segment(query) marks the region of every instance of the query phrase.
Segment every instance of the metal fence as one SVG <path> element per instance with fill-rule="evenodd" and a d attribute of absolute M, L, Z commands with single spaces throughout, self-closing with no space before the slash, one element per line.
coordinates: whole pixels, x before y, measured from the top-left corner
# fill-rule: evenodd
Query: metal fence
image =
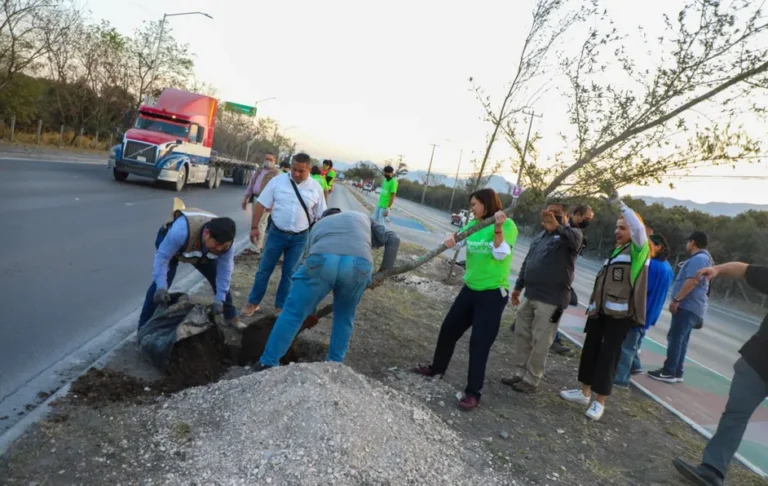
<path fill-rule="evenodd" d="M 109 130 L 98 130 L 94 132 L 86 132 L 84 128 L 69 127 L 65 125 L 51 126 L 44 124 L 42 119 L 34 123 L 17 123 L 16 117 L 12 116 L 8 119 L 0 119 L 0 140 L 4 141 L 47 146 L 64 147 L 98 151 L 108 151 L 116 142 L 115 134 Z"/>

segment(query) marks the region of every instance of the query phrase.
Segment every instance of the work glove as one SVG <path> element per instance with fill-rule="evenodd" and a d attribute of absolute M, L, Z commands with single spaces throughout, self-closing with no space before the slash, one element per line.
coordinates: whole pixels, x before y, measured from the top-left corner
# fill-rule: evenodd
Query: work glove
<path fill-rule="evenodd" d="M 601 198 L 610 204 L 614 204 L 620 200 L 620 197 L 613 183 L 609 181 L 604 181 L 599 184 L 599 190 L 605 195 Z"/>
<path fill-rule="evenodd" d="M 153 297 L 153 302 L 157 305 L 162 305 L 168 306 L 170 302 L 170 297 L 168 293 L 168 290 L 163 288 L 164 289 L 157 289 Z"/>
<path fill-rule="evenodd" d="M 219 317 L 223 318 L 224 307 L 223 302 L 219 301 L 215 301 L 212 305 L 211 311 L 215 319 Z"/>

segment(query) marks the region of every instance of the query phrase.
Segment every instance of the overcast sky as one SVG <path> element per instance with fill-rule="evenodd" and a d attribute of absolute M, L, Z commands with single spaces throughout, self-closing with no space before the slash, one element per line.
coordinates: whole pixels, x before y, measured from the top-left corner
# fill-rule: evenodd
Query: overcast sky
<path fill-rule="evenodd" d="M 437 143 L 433 171 L 454 174 L 461 149 L 465 150 L 461 173 L 471 172 L 468 160 L 482 152 L 488 127 L 480 120 L 481 108 L 470 91 L 469 76 L 497 95 L 514 72 L 515 59 L 529 23 L 531 0 L 476 0 L 472 2 L 425 0 L 375 2 L 336 0 L 235 1 L 231 0 L 86 0 L 93 19 L 105 19 L 128 35 L 145 20 L 160 20 L 164 14 L 199 10 L 211 14 L 213 20 L 200 16 L 171 17 L 168 22 L 176 39 L 189 44 L 195 56 L 197 80 L 213 83 L 221 99 L 250 105 L 263 98 L 277 97 L 260 105 L 258 114 L 278 119 L 283 127 L 296 126 L 287 134 L 297 141 L 298 146 L 317 158 L 333 158 L 347 161 L 370 160 L 379 163 L 402 154 L 411 169 L 427 169 L 432 143 Z M 708 201 L 768 203 L 765 181 L 714 177 L 674 180 L 676 191 L 669 190 L 668 181 L 658 186 L 626 189 L 630 193 Z M 554 90 L 533 107 L 545 116 L 534 121 L 534 129 L 543 133 L 542 152 L 551 147 L 563 148 L 556 136 L 566 125 L 565 110 L 567 100 Z M 659 24 L 664 9 L 674 8 L 675 0 L 634 2 L 622 0 L 611 14 L 621 28 Z M 706 169 L 696 174 L 768 176 L 768 165 L 763 162 L 733 169 Z M 509 164 L 503 165 L 500 175 L 513 179 Z"/>

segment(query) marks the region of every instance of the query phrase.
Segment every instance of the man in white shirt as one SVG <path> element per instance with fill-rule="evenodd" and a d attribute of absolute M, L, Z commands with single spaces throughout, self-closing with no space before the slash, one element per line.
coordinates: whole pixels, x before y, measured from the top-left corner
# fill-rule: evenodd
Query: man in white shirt
<path fill-rule="evenodd" d="M 250 239 L 254 242 L 258 241 L 260 231 L 258 224 L 266 208 L 272 208 L 270 225 L 261 259 L 247 303 L 242 312 L 243 317 L 249 317 L 259 310 L 271 276 L 280 257 L 283 256 L 282 274 L 276 295 L 275 308 L 277 312 L 281 311 L 290 289 L 292 276 L 298 265 L 305 249 L 309 230 L 314 221 L 318 220 L 326 209 L 326 204 L 322 187 L 310 175 L 311 163 L 309 155 L 300 152 L 292 158 L 291 172 L 274 177 L 262 191 L 254 206 L 251 226 Z"/>

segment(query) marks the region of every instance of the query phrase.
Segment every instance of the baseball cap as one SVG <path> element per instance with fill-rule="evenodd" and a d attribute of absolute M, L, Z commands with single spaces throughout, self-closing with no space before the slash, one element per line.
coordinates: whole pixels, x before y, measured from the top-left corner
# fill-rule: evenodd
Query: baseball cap
<path fill-rule="evenodd" d="M 699 231 L 695 231 L 689 236 L 688 240 L 694 242 L 698 248 L 705 248 L 708 246 L 709 240 L 708 236 L 705 232 Z"/>

